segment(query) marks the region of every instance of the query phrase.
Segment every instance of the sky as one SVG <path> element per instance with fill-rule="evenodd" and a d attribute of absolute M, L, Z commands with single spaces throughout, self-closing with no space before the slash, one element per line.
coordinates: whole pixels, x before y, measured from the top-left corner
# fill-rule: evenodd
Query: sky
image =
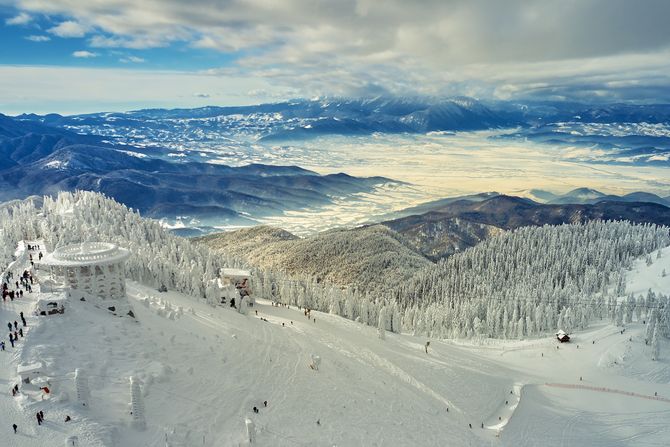
<path fill-rule="evenodd" d="M 485 100 L 556 100 L 560 101 L 670 103 L 670 0 L 505 0 L 243 0 L 0 0 L 0 113 L 77 113 L 157 107 L 186 107 L 262 103 L 298 97 L 403 95 L 470 96 Z"/>

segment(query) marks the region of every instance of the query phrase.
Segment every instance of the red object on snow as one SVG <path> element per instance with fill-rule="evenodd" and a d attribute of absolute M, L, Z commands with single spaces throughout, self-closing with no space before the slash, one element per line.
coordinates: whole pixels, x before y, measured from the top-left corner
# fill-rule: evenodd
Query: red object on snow
<path fill-rule="evenodd" d="M 49 388 L 47 387 L 42 387 L 41 389 L 47 394 L 51 393 L 50 392 Z"/>

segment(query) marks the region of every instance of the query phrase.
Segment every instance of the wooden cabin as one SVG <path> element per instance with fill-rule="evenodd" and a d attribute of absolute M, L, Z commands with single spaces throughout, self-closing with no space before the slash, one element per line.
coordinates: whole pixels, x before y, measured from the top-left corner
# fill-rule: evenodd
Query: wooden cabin
<path fill-rule="evenodd" d="M 559 330 L 556 334 L 556 339 L 562 343 L 568 342 L 571 340 L 570 339 L 569 335 L 562 330 Z"/>

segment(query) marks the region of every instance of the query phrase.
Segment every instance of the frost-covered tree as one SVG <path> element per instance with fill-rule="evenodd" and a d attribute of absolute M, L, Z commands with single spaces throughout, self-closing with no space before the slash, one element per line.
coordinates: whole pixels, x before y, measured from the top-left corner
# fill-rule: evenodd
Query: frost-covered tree
<path fill-rule="evenodd" d="M 380 339 L 384 340 L 386 337 L 386 308 L 384 307 L 383 306 L 379 313 L 378 322 L 378 335 Z"/>
<path fill-rule="evenodd" d="M 625 306 L 623 302 L 620 303 L 619 302 L 617 306 L 615 324 L 618 326 L 623 326 L 624 324 L 624 308 Z"/>
<path fill-rule="evenodd" d="M 655 309 L 653 309 L 650 314 L 645 331 L 645 345 L 652 341 L 651 340 L 655 331 L 656 325 L 657 313 Z"/>
<path fill-rule="evenodd" d="M 655 327 L 652 338 L 651 343 L 651 350 L 652 360 L 657 360 L 659 359 L 660 351 L 660 344 L 658 327 Z"/>

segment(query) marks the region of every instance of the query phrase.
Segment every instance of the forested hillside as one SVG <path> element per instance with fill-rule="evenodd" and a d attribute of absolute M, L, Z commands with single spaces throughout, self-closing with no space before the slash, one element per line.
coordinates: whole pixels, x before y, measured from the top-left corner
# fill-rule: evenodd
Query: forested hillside
<path fill-rule="evenodd" d="M 427 259 L 412 249 L 408 243 L 397 233 L 383 226 L 372 226 L 352 229 L 335 229 L 304 238 L 299 238 L 283 230 L 270 227 L 257 227 L 206 236 L 196 240 L 221 253 L 226 253 L 247 261 L 254 266 L 283 272 L 293 276 L 306 276 L 322 282 L 369 291 L 383 290 L 408 279 L 416 270 L 431 265 Z"/>
<path fill-rule="evenodd" d="M 637 202 L 614 196 L 603 197 L 608 201 L 580 204 L 576 203 L 544 204 L 535 202 L 526 198 L 502 195 L 486 198 L 481 196 L 452 201 L 448 199 L 427 204 L 415 208 L 422 212 L 380 223 L 403 235 L 413 248 L 435 261 L 471 247 L 484 240 L 505 230 L 510 230 L 526 226 L 558 225 L 612 220 L 670 226 L 670 208 L 662 204 L 642 201 Z"/>

